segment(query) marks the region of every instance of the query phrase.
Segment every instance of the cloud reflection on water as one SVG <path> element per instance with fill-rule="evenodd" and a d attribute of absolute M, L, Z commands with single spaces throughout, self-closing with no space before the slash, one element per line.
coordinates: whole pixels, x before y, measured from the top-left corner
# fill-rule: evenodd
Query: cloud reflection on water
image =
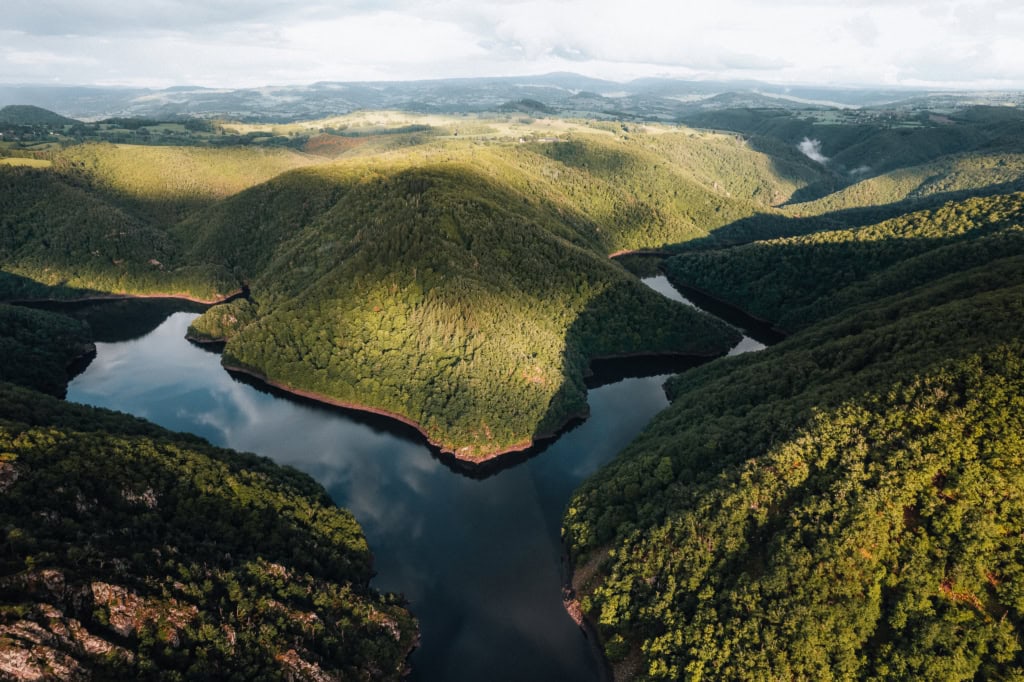
<path fill-rule="evenodd" d="M 597 670 L 587 641 L 561 608 L 559 522 L 572 489 L 634 437 L 667 402 L 661 388 L 662 377 L 626 380 L 590 391 L 592 417 L 562 437 L 537 456 L 482 480 L 454 474 L 421 442 L 339 410 L 281 398 L 232 377 L 219 365 L 219 356 L 187 343 L 183 337 L 194 313 L 175 313 L 147 337 L 122 343 L 98 344 L 96 360 L 69 387 L 69 399 L 143 415 L 169 428 L 194 432 L 222 446 L 264 455 L 308 473 L 321 483 L 337 503 L 351 510 L 363 527 L 375 557 L 377 589 L 403 592 L 421 622 L 424 642 L 413 658 L 413 679 L 472 679 L 511 675 L 516 678 L 582 680 L 594 679 Z"/>

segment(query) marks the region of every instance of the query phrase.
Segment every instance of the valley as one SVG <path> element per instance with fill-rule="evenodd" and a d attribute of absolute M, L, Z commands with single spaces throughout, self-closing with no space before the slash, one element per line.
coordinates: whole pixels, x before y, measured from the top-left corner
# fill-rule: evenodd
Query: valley
<path fill-rule="evenodd" d="M 725 106 L 677 112 L 679 122 L 559 115 L 557 98 L 529 109 L 462 112 L 360 111 L 318 120 L 126 121 L 82 124 L 24 109 L 13 112 L 26 139 L 4 147 L 0 175 L 0 464 L 0 507 L 8 556 L 0 576 L 0 648 L 29 667 L 31 649 L 62 669 L 142 677 L 164 669 L 183 679 L 245 662 L 247 674 L 398 678 L 409 663 L 413 679 L 480 679 L 500 664 L 515 679 L 752 679 L 1008 678 L 1024 673 L 1020 636 L 1022 382 L 1024 117 L 1015 107 L 914 103 L 897 119 L 790 101 L 777 107 Z M 722 305 L 709 314 L 678 295 L 691 289 Z M 761 319 L 767 349 L 733 325 Z M 171 297 L 205 303 L 180 313 L 174 303 L 129 299 Z M 589 641 L 563 610 L 562 600 L 588 623 Z M 92 307 L 71 301 L 129 298 Z M 46 311 L 12 304 L 51 301 Z"/>

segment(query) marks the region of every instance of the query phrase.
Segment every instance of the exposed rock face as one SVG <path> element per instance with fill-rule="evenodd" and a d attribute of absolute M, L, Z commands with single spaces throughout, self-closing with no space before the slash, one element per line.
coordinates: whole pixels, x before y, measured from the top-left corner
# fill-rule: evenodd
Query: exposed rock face
<path fill-rule="evenodd" d="M 4 461 L 0 460 L 0 493 L 4 492 L 12 486 L 17 480 L 19 476 L 19 472 L 12 462 Z"/>
<path fill-rule="evenodd" d="M 341 682 L 342 676 L 335 674 L 329 673 L 314 663 L 309 662 L 293 648 L 277 656 L 277 661 L 281 664 L 286 680 L 298 682 Z"/>
<path fill-rule="evenodd" d="M 133 636 L 148 624 L 163 625 L 164 639 L 172 646 L 177 646 L 179 642 L 178 632 L 198 617 L 198 608 L 193 605 L 181 606 L 176 599 L 162 600 L 148 599 L 141 597 L 124 587 L 101 582 L 92 582 L 91 587 L 95 606 L 107 608 L 109 626 L 118 634 L 123 637 Z"/>
<path fill-rule="evenodd" d="M 83 661 L 102 656 L 117 658 L 129 663 L 134 659 L 132 653 L 88 631 L 79 620 L 69 617 L 52 605 L 38 602 L 24 618 L 0 626 L 0 675 L 6 679 L 30 681 L 37 680 L 86 680 L 91 678 L 91 672 Z"/>

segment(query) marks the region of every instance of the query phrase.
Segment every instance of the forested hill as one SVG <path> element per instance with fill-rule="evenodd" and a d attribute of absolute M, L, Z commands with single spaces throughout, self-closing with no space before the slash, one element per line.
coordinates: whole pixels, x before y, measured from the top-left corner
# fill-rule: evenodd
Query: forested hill
<path fill-rule="evenodd" d="M 224 364 L 249 369 L 288 386 L 404 416 L 419 425 L 431 440 L 467 459 L 525 446 L 586 409 L 583 378 L 592 357 L 649 352 L 670 352 L 713 357 L 739 340 L 734 331 L 704 315 L 661 298 L 607 259 L 604 230 L 640 231 L 642 217 L 604 224 L 562 202 L 551 206 L 543 195 L 565 187 L 548 187 L 503 158 L 508 150 L 480 151 L 467 147 L 446 149 L 449 158 L 370 164 L 349 164 L 298 171 L 241 194 L 181 225 L 195 253 L 226 260 L 249 282 L 251 300 L 212 310 L 194 324 L 194 334 L 228 338 Z"/>
<path fill-rule="evenodd" d="M 159 141 L 152 146 L 92 143 L 41 152 L 50 169 L 0 168 L 0 298 L 10 299 L 168 294 L 206 301 L 221 300 L 248 288 L 250 298 L 211 310 L 190 331 L 195 338 L 226 340 L 225 364 L 333 402 L 383 412 L 414 423 L 438 446 L 471 460 L 525 447 L 586 410 L 583 376 L 592 357 L 641 353 L 723 354 L 737 338 L 731 328 L 649 291 L 606 256 L 635 249 L 706 248 L 734 241 L 862 228 L 872 211 L 903 216 L 920 198 L 941 222 L 940 202 L 963 193 L 990 196 L 1022 182 L 1021 157 L 998 145 L 1015 131 L 1016 121 L 964 114 L 951 125 L 918 120 L 909 137 L 959 143 L 921 145 L 877 170 L 851 169 L 810 157 L 780 127 L 750 137 L 658 125 L 524 117 L 519 113 L 472 117 L 371 112 L 321 121 L 275 125 L 110 121 L 90 129 L 94 135 L 131 133 L 134 139 Z M 875 117 L 850 130 L 828 130 L 828 154 L 841 142 L 852 146 L 843 163 L 871 157 L 878 145 L 904 136 L 888 119 Z M 906 236 L 884 263 L 918 253 L 936 240 Z M 863 247 L 864 238 L 846 236 L 839 250 Z M 964 238 L 988 234 L 993 228 L 976 224 Z M 194 134 L 195 147 L 167 143 Z"/>
<path fill-rule="evenodd" d="M 349 512 L 336 508 L 313 479 L 263 458 L 215 448 L 196 437 L 171 432 L 125 415 L 68 403 L 7 381 L 16 381 L 62 394 L 66 367 L 89 337 L 82 324 L 58 314 L 0 306 L 0 474 L 0 521 L 4 550 L 0 555 L 0 676 L 4 679 L 275 679 L 400 679 L 416 637 L 416 624 L 395 595 L 381 595 L 370 589 L 371 556 L 359 526 Z"/>
<path fill-rule="evenodd" d="M 30 105 L 8 105 L 0 108 L 0 125 L 33 126 L 60 126 L 76 124 L 80 121 L 65 117 L 43 108 Z"/>
<path fill-rule="evenodd" d="M 584 610 L 597 622 L 607 652 L 622 679 L 1013 679 L 1024 674 L 1021 525 L 1024 502 L 1021 462 L 1024 428 L 1024 255 L 1006 246 L 1018 240 L 1015 197 L 949 207 L 945 215 L 968 215 L 995 230 L 984 237 L 956 240 L 894 264 L 872 259 L 878 279 L 869 296 L 848 296 L 832 315 L 807 316 L 799 332 L 762 353 L 718 360 L 671 381 L 672 404 L 613 462 L 580 489 L 567 512 L 564 529 L 576 563 L 575 577 Z M 769 285 L 751 286 L 762 270 L 747 271 L 749 250 L 735 248 L 702 262 L 707 272 L 758 294 Z M 836 265 L 828 241 L 801 249 L 802 269 L 816 274 Z M 836 301 L 832 292 L 806 288 L 812 311 L 815 296 Z M 908 218 L 908 225 L 930 225 L 932 214 Z M 899 235 L 885 230 L 875 232 L 882 243 Z"/>
<path fill-rule="evenodd" d="M 914 212 L 873 225 L 850 229 L 818 232 L 807 236 L 759 241 L 733 248 L 684 254 L 669 260 L 665 269 L 676 284 L 697 288 L 736 305 L 791 332 L 856 305 L 869 303 L 933 279 L 937 273 L 946 274 L 990 263 L 1000 258 L 1024 253 L 1024 194 L 1016 193 L 950 202 L 938 209 Z"/>

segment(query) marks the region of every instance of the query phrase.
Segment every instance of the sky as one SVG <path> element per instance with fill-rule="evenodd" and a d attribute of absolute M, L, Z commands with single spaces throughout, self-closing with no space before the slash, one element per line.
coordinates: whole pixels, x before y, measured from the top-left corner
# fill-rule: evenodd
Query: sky
<path fill-rule="evenodd" d="M 335 81 L 393 80 L 538 74 L 564 70 L 617 81 L 649 76 L 695 79 L 748 79 L 779 83 L 987 88 L 1024 88 L 1024 9 L 1019 0 L 676 0 L 339 0 L 335 2 L 270 0 L 4 0 L 0 8 L 0 82 L 102 85 L 244 87 Z"/>

